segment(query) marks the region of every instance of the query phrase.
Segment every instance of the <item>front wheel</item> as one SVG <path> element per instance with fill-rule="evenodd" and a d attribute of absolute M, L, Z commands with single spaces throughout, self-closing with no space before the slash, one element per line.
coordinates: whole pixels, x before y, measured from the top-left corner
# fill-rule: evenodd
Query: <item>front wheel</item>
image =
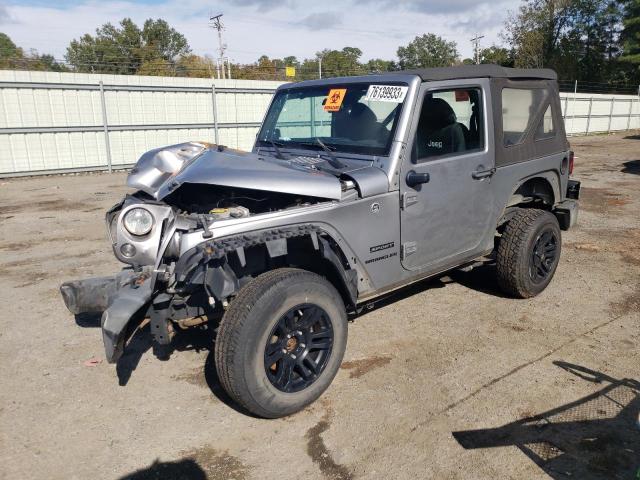
<path fill-rule="evenodd" d="M 561 233 L 557 218 L 551 213 L 543 210 L 533 209 L 520 209 L 507 223 L 498 245 L 496 260 L 497 268 L 498 282 L 504 292 L 516 297 L 523 298 L 530 298 L 542 292 L 551 281 L 559 262 L 561 250 Z"/>
<path fill-rule="evenodd" d="M 341 296 L 329 282 L 319 275 L 299 269 L 285 268 L 271 271 L 261 275 L 242 288 L 225 314 L 218 331 L 215 347 L 216 366 L 222 386 L 233 399 L 253 414 L 267 418 L 277 418 L 295 413 L 314 401 L 327 389 L 340 367 L 346 346 L 347 336 L 347 321 L 345 308 Z"/>

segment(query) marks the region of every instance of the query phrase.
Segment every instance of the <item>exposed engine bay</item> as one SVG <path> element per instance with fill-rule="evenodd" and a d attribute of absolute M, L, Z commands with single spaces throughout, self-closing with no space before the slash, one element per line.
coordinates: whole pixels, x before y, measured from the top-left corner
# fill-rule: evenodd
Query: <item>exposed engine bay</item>
<path fill-rule="evenodd" d="M 311 205 L 324 200 L 319 198 L 285 193 L 260 191 L 251 189 L 202 184 L 185 184 L 163 199 L 164 203 L 176 208 L 178 213 L 189 214 L 204 214 L 211 215 L 216 219 L 242 218 L 254 214 L 266 213 L 294 207 Z"/>

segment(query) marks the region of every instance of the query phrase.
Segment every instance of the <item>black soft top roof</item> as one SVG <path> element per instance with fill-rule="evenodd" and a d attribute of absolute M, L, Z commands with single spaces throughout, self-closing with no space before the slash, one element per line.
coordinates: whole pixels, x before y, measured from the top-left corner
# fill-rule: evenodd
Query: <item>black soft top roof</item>
<path fill-rule="evenodd" d="M 552 69 L 520 69 L 503 67 L 498 65 L 490 64 L 483 64 L 479 65 L 465 65 L 450 67 L 430 68 L 400 71 L 396 73 L 419 75 L 423 81 L 432 81 L 471 78 L 496 78 L 519 79 L 534 79 L 557 80 L 557 74 Z"/>

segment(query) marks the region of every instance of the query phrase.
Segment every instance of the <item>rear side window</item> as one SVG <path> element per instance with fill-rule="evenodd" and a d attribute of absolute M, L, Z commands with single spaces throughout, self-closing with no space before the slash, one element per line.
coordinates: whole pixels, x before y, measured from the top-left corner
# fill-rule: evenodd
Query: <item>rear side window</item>
<path fill-rule="evenodd" d="M 526 133 L 533 112 L 534 104 L 534 89 L 524 89 L 504 88 L 502 91 L 502 107 L 503 125 L 504 145 L 509 146 L 518 144 L 522 142 Z"/>
<path fill-rule="evenodd" d="M 536 112 L 541 105 L 541 102 L 545 102 L 548 97 L 546 88 L 533 88 L 529 89 L 521 88 L 504 88 L 502 91 L 502 112 L 504 143 L 506 147 L 522 143 L 529 129 L 532 128 L 531 123 Z M 555 128 L 552 111 L 552 106 L 548 105 L 541 121 L 535 127 L 535 132 L 534 139 L 539 140 L 550 138 L 555 136 Z"/>
<path fill-rule="evenodd" d="M 541 140 L 554 137 L 556 133 L 555 131 L 551 105 L 548 105 L 544 115 L 539 124 L 534 138 L 536 140 Z"/>

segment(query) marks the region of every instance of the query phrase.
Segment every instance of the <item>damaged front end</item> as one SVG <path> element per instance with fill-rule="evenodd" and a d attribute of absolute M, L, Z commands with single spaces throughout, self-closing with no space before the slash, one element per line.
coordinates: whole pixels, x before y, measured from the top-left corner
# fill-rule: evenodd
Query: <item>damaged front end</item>
<path fill-rule="evenodd" d="M 121 356 L 134 319 L 142 319 L 147 315 L 148 305 L 152 296 L 150 277 L 150 268 L 137 272 L 130 270 L 125 270 L 111 277 L 99 277 L 63 283 L 60 288 L 63 299 L 70 312 L 76 315 L 84 313 L 102 313 L 101 324 L 107 362 L 115 363 Z"/>
<path fill-rule="evenodd" d="M 226 151 L 203 144 L 189 143 L 152 151 L 142 156 L 129 175 L 128 184 L 138 192 L 127 196 L 106 213 L 106 223 L 114 255 L 128 266 L 116 275 L 66 282 L 60 288 L 66 307 L 75 315 L 92 312 L 102 312 L 101 324 L 107 362 L 114 363 L 122 356 L 128 339 L 143 319 L 148 318 L 154 341 L 160 345 L 169 345 L 175 327 L 188 328 L 222 316 L 229 301 L 242 286 L 261 272 L 278 266 L 289 252 L 289 260 L 300 265 L 310 261 L 308 252 L 317 252 L 321 258 L 336 266 L 337 275 L 356 298 L 356 271 L 345 272 L 343 259 L 338 258 L 325 238 L 319 237 L 317 227 L 308 224 L 269 229 L 269 221 L 258 220 L 295 209 L 301 210 L 329 204 L 347 196 L 353 198 L 356 194 L 353 184 L 347 190 L 337 176 L 316 170 L 310 171 L 272 158 L 234 151 Z"/>
<path fill-rule="evenodd" d="M 156 274 L 156 261 L 160 248 L 175 254 L 177 237 L 171 238 L 175 233 L 175 212 L 171 207 L 151 199 L 145 194 L 139 192 L 135 195 L 129 195 L 106 213 L 106 224 L 115 257 L 128 266 L 115 275 L 108 277 L 98 277 L 72 281 L 63 283 L 60 288 L 63 299 L 70 312 L 76 315 L 87 313 L 102 313 L 101 324 L 107 361 L 114 364 L 123 353 L 125 344 L 130 334 L 141 320 L 148 316 L 149 305 L 153 296 Z"/>

